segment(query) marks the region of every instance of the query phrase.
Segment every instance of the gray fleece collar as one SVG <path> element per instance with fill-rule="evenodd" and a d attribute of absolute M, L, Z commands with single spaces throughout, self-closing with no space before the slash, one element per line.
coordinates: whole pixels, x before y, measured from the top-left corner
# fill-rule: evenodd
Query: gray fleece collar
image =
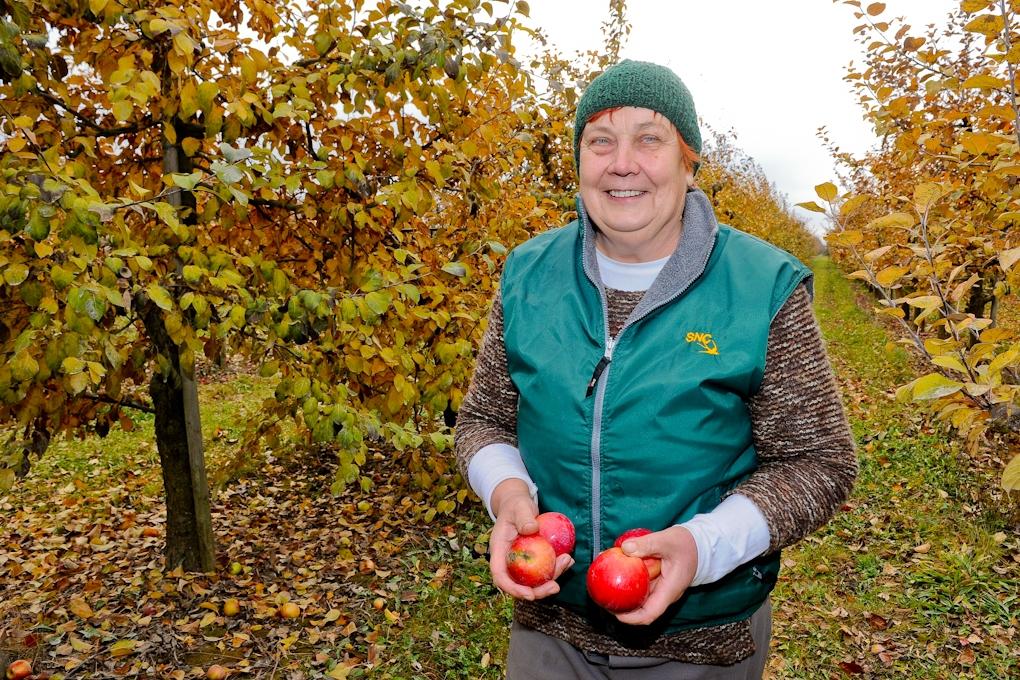
<path fill-rule="evenodd" d="M 676 249 L 630 316 L 626 325 L 679 296 L 703 273 L 714 246 L 719 227 L 712 206 L 707 196 L 700 189 L 692 188 L 686 194 L 681 238 Z M 605 298 L 605 290 L 598 268 L 595 246 L 595 230 L 587 214 L 579 195 L 576 202 L 582 241 L 583 270 Z"/>

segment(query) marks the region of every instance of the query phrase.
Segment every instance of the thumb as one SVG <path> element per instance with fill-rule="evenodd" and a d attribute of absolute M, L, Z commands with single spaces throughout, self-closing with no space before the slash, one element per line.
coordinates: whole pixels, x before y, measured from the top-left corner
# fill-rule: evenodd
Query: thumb
<path fill-rule="evenodd" d="M 626 555 L 635 557 L 660 556 L 662 548 L 656 532 L 642 536 L 628 539 L 622 543 L 621 547 Z"/>
<path fill-rule="evenodd" d="M 538 523 L 535 514 L 528 504 L 520 503 L 514 509 L 511 519 L 518 533 L 522 535 L 529 535 L 537 533 L 539 529 Z"/>

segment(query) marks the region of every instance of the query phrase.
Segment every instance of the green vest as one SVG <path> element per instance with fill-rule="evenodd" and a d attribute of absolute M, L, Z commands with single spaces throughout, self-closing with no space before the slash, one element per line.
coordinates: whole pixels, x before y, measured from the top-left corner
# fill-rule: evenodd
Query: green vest
<path fill-rule="evenodd" d="M 560 578 L 557 601 L 619 636 L 621 626 L 587 597 L 585 576 L 592 559 L 628 528 L 660 530 L 711 510 L 758 466 L 747 405 L 763 379 L 770 323 L 797 285 L 811 274 L 797 259 L 772 245 L 715 221 L 710 202 L 700 190 L 687 193 L 683 233 L 678 247 L 615 340 L 607 338 L 604 293 L 594 254 L 594 231 L 579 200 L 579 220 L 540 235 L 514 249 L 506 261 L 501 287 L 508 372 L 519 393 L 518 430 L 520 453 L 539 491 L 540 510 L 562 512 L 572 519 L 577 529 L 574 567 Z M 778 552 L 754 559 L 716 582 L 689 589 L 646 633 L 656 634 L 746 619 L 759 607 L 775 584 L 779 567 Z"/>

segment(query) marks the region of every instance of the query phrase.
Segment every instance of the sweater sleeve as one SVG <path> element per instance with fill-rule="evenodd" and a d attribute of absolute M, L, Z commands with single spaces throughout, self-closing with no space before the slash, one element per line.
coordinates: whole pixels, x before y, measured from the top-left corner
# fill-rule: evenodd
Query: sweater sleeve
<path fill-rule="evenodd" d="M 765 373 L 761 387 L 750 403 L 753 437 L 759 459 L 759 469 L 732 491 L 749 497 L 761 510 L 769 526 L 771 552 L 796 542 L 828 521 L 850 494 L 858 467 L 854 443 L 839 392 L 812 307 L 806 284 L 800 284 L 773 320 L 769 335 Z"/>
<path fill-rule="evenodd" d="M 503 338 L 503 318 L 501 295 L 497 292 L 488 318 L 488 322 L 469 387 L 458 413 L 454 436 L 455 452 L 459 468 L 464 478 L 468 480 L 468 470 L 471 460 L 477 452 L 487 445 L 501 443 L 517 447 L 517 416 L 518 392 L 510 378 Z"/>

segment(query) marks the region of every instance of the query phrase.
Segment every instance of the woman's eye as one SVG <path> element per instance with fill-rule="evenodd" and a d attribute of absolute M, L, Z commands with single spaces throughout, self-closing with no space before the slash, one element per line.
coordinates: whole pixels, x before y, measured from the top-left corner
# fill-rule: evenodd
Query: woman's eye
<path fill-rule="evenodd" d="M 642 143 L 647 144 L 655 144 L 660 142 L 660 138 L 656 135 L 645 135 L 641 137 Z"/>

